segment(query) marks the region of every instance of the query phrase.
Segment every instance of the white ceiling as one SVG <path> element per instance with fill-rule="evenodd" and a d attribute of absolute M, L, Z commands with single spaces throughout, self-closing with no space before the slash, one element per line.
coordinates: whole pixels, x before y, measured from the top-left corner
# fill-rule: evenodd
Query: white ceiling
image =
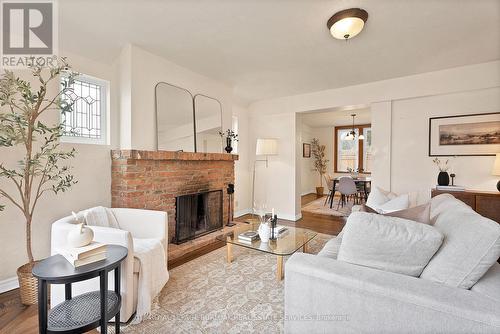
<path fill-rule="evenodd" d="M 339 126 L 352 125 L 352 118 L 351 114 L 356 114 L 355 121 L 355 125 L 366 124 L 371 124 L 371 113 L 370 108 L 363 108 L 361 109 L 342 110 L 328 109 L 306 113 L 301 113 L 301 117 L 302 123 L 309 126 L 314 128 L 319 127 L 328 127 Z"/>
<path fill-rule="evenodd" d="M 236 94 L 247 101 L 327 89 L 500 59 L 500 0 L 270 0 L 155 0 L 134 1 L 130 0 L 59 0 L 60 16 L 60 45 L 62 49 L 94 59 L 110 63 L 117 57 L 121 48 L 129 42 L 166 58 L 180 65 L 233 86 Z M 337 11 L 351 7 L 361 7 L 368 11 L 369 17 L 364 29 L 358 36 L 347 42 L 336 40 L 330 36 L 326 26 L 327 19 Z"/>

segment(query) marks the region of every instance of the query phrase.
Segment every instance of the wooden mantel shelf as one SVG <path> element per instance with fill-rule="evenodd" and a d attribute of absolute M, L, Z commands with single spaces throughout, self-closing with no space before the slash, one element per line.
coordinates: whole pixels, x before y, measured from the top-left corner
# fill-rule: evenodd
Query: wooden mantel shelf
<path fill-rule="evenodd" d="M 112 150 L 111 153 L 112 160 L 130 159 L 131 160 L 174 160 L 197 161 L 233 161 L 238 160 L 238 155 L 221 153 L 201 153 L 187 152 L 165 151 L 129 150 Z"/>

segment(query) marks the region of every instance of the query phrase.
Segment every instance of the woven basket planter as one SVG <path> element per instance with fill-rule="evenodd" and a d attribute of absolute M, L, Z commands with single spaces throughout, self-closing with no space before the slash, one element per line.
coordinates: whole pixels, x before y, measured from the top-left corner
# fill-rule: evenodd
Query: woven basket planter
<path fill-rule="evenodd" d="M 21 303 L 25 305 L 33 305 L 37 304 L 38 300 L 38 279 L 32 275 L 32 270 L 35 264 L 40 261 L 35 261 L 30 263 L 25 264 L 17 269 L 17 273 L 19 284 Z"/>

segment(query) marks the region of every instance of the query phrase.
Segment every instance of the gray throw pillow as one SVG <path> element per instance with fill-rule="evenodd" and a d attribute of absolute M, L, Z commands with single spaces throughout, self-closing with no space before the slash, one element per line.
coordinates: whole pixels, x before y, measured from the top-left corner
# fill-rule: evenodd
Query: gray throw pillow
<path fill-rule="evenodd" d="M 414 221 L 425 224 L 431 225 L 430 214 L 430 203 L 429 203 L 407 209 L 396 211 L 388 213 L 384 213 L 381 215 L 387 216 L 401 218 Z M 376 210 L 364 204 L 360 206 L 359 212 L 364 212 L 380 214 Z"/>
<path fill-rule="evenodd" d="M 337 258 L 338 260 L 382 270 L 397 273 L 418 277 L 426 265 L 442 244 L 443 236 L 437 229 L 432 226 L 405 219 L 376 214 L 361 212 L 357 212 L 350 215 L 344 228 L 342 239 Z"/>

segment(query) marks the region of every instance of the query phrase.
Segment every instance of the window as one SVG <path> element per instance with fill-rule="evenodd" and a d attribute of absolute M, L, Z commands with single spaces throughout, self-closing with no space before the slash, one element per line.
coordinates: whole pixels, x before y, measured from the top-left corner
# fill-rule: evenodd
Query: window
<path fill-rule="evenodd" d="M 334 172 L 348 172 L 349 169 L 362 171 L 368 174 L 371 170 L 372 159 L 371 148 L 371 142 L 372 138 L 371 125 L 358 125 L 353 128 L 356 134 L 355 140 L 345 139 L 349 132 L 352 131 L 352 126 L 347 126 L 335 127 Z M 364 135 L 364 139 L 358 140 L 360 132 Z"/>
<path fill-rule="evenodd" d="M 72 86 L 73 90 L 66 93 L 62 96 L 63 100 L 69 103 L 73 103 L 73 111 L 65 114 L 61 114 L 61 121 L 64 125 L 64 134 L 62 138 L 64 142 L 82 143 L 107 144 L 107 119 L 108 115 L 107 96 L 107 82 L 84 75 L 79 75 L 75 80 Z M 61 80 L 68 80 L 62 76 Z"/>

